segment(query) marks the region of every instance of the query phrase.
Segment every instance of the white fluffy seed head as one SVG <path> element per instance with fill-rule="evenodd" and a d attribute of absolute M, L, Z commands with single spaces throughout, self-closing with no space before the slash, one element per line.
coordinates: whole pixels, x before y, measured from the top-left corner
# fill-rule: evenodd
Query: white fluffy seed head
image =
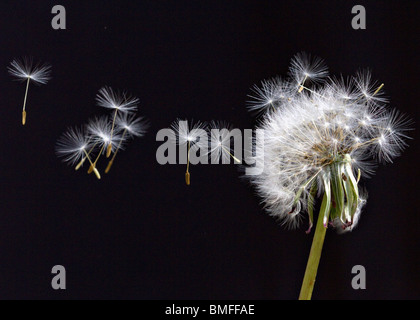
<path fill-rule="evenodd" d="M 50 76 L 51 72 L 51 66 L 47 64 L 34 64 L 33 59 L 25 57 L 21 59 L 17 59 L 13 60 L 10 64 L 11 65 L 8 69 L 9 74 L 16 78 L 16 80 L 21 81 L 26 81 L 29 79 L 36 84 L 46 84 L 51 78 Z"/>
<path fill-rule="evenodd" d="M 67 162 L 71 165 L 75 164 L 78 161 L 85 156 L 86 150 L 88 153 L 91 146 L 91 140 L 87 136 L 85 132 L 84 128 L 79 128 L 69 128 L 58 140 L 56 146 L 56 152 L 57 156 L 63 158 L 63 161 Z"/>
<path fill-rule="evenodd" d="M 96 99 L 98 105 L 105 108 L 110 109 L 117 110 L 123 112 L 135 112 L 137 109 L 139 101 L 138 98 L 130 96 L 127 92 L 116 91 L 109 87 L 105 86 L 105 87 L 101 88 L 98 93 Z"/>
<path fill-rule="evenodd" d="M 359 169 L 363 176 L 373 174 L 377 160 L 388 162 L 399 155 L 406 146 L 411 123 L 410 119 L 395 110 L 389 110 L 378 88 L 382 90 L 382 86 L 373 83 L 369 72 L 365 71 L 348 80 L 340 79 L 331 79 L 321 87 L 311 89 L 306 87 L 301 91 L 298 85 L 286 100 L 278 100 L 275 110 L 266 112 L 258 129 L 264 130 L 264 140 L 255 146 L 256 154 L 253 159 L 260 167 L 255 170 L 263 173 L 249 177 L 262 198 L 265 207 L 270 214 L 279 218 L 290 225 L 296 226 L 302 211 L 307 209 L 310 200 L 309 191 L 311 184 L 306 183 L 314 177 L 319 181 L 319 174 L 332 164 L 349 154 L 353 171 L 357 177 Z M 291 75 L 296 82 L 302 81 L 302 74 L 306 73 L 316 79 L 326 75 L 326 70 L 318 59 L 313 60 L 313 65 L 308 64 L 308 60 L 299 55 L 292 60 Z M 270 86 L 270 92 L 275 92 L 274 82 Z M 286 86 L 289 81 L 285 84 L 277 83 L 279 88 Z M 322 181 L 317 184 L 322 189 Z M 364 202 L 359 202 L 360 209 Z"/>

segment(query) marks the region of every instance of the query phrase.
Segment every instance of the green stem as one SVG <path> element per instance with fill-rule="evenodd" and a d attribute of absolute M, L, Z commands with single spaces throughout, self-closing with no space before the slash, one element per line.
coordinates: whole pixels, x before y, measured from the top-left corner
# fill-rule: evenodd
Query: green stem
<path fill-rule="evenodd" d="M 306 269 L 300 293 L 299 300 L 311 300 L 313 290 L 314 286 L 321 255 L 327 228 L 326 227 L 324 221 L 326 209 L 329 211 L 329 205 L 330 197 L 325 194 L 321 208 L 318 218 L 316 229 L 314 236 Z"/>

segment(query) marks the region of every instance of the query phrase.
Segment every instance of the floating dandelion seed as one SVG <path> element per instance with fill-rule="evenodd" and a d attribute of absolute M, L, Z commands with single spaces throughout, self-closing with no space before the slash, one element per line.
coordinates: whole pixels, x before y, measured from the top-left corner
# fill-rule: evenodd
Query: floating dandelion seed
<path fill-rule="evenodd" d="M 327 71 L 320 59 L 310 59 L 302 53 L 293 58 L 290 73 L 291 79 L 286 84 L 278 83 L 279 89 L 291 83 L 296 84 L 293 91 L 286 100 L 277 100 L 277 108 L 272 112 L 267 112 L 259 127 L 265 131 L 263 143 L 255 145 L 256 149 L 255 162 L 261 174 L 249 176 L 251 181 L 262 198 L 266 209 L 270 214 L 292 227 L 297 227 L 305 210 L 309 220 L 309 233 L 314 222 L 313 214 L 315 197 L 323 194 L 317 225 L 300 296 L 300 299 L 311 299 L 312 292 L 326 230 L 329 225 L 339 228 L 343 231 L 353 230 L 359 220 L 361 211 L 366 202 L 366 195 L 361 194 L 358 183 L 361 177 L 373 173 L 376 160 L 391 162 L 407 146 L 408 132 L 412 123 L 410 119 L 395 110 L 388 110 L 382 95 L 383 84 L 374 84 L 368 71 L 360 72 L 349 80 L 331 79 L 321 87 L 310 89 L 306 85 L 307 80 L 319 80 L 327 76 Z M 261 104 L 257 100 L 255 108 L 261 108 Z M 270 87 L 270 92 L 276 92 L 275 87 Z"/>
<path fill-rule="evenodd" d="M 121 113 L 134 112 L 137 110 L 138 102 L 139 102 L 138 98 L 133 97 L 129 95 L 125 92 L 118 92 L 109 87 L 102 87 L 97 95 L 97 104 L 102 107 L 109 109 L 115 110 L 114 113 L 112 124 L 111 123 L 110 138 L 112 139 L 114 132 L 116 118 L 119 112 Z M 111 154 L 112 150 L 111 145 L 108 145 L 106 152 L 106 157 L 109 158 Z"/>
<path fill-rule="evenodd" d="M 304 53 L 299 53 L 292 59 L 291 64 L 289 71 L 289 75 L 291 79 L 299 93 L 303 91 L 305 87 L 306 82 L 309 80 L 313 82 L 317 82 L 327 77 L 328 75 L 328 69 L 323 60 L 317 57 L 313 57 L 309 54 Z"/>
<path fill-rule="evenodd" d="M 80 160 L 80 163 L 76 167 L 76 171 L 81 167 L 87 158 L 93 167 L 92 161 L 89 155 L 92 141 L 87 137 L 83 129 L 77 128 L 69 128 L 58 140 L 56 146 L 56 152 L 59 157 L 63 157 L 63 161 L 67 162 L 73 165 Z M 102 178 L 101 177 L 98 171 L 95 167 L 93 170 L 98 179 Z"/>
<path fill-rule="evenodd" d="M 116 131 L 120 135 L 120 140 L 113 155 L 113 156 L 109 162 L 107 167 L 104 173 L 108 173 L 110 170 L 117 154 L 120 149 L 121 149 L 123 142 L 130 138 L 139 137 L 143 136 L 146 132 L 147 126 L 148 128 L 148 123 L 142 118 L 138 118 L 134 115 L 125 113 L 125 114 L 118 115 L 115 121 Z"/>
<path fill-rule="evenodd" d="M 95 118 L 88 123 L 87 127 L 88 133 L 95 147 L 99 148 L 98 154 L 95 160 L 91 165 L 88 171 L 90 174 L 96 167 L 96 165 L 101 155 L 106 152 L 107 149 L 115 150 L 121 138 L 118 134 L 112 134 L 111 124 L 107 116 L 103 116 L 98 118 Z"/>
<path fill-rule="evenodd" d="M 254 92 L 248 96 L 252 99 L 248 103 L 248 109 L 252 112 L 258 114 L 263 114 L 267 112 L 275 112 L 278 107 L 283 103 L 290 98 L 291 94 L 295 89 L 290 82 L 283 80 L 279 77 L 271 79 L 262 81 L 260 86 L 254 86 L 251 90 Z"/>
<path fill-rule="evenodd" d="M 40 85 L 45 84 L 50 80 L 51 66 L 47 64 L 41 65 L 40 64 L 34 65 L 32 58 L 24 58 L 21 60 L 16 59 L 11 62 L 11 66 L 8 68 L 9 74 L 16 78 L 16 80 L 24 82 L 26 81 L 26 87 L 23 106 L 22 113 L 22 124 L 25 125 L 26 123 L 26 105 L 29 86 L 30 81 L 32 81 L 36 84 Z"/>
<path fill-rule="evenodd" d="M 195 149 L 200 147 L 201 145 L 208 144 L 208 141 L 201 139 L 201 135 L 202 131 L 206 129 L 206 123 L 198 122 L 194 124 L 192 123 L 189 125 L 187 120 L 183 120 L 177 119 L 171 126 L 175 133 L 174 140 L 173 142 L 181 146 L 187 146 L 187 167 L 185 175 L 185 180 L 187 185 L 190 185 L 191 180 L 190 179 L 189 165 L 190 153 L 191 149 Z"/>
<path fill-rule="evenodd" d="M 56 145 L 56 149 L 57 155 L 64 158 L 63 161 L 68 162 L 72 165 L 78 161 L 84 156 L 87 149 L 89 149 L 90 144 L 90 140 L 86 136 L 83 129 L 77 128 L 69 128 L 58 140 Z"/>
<path fill-rule="evenodd" d="M 212 121 L 209 126 L 210 134 L 210 143 L 211 147 L 209 152 L 211 156 L 211 163 L 219 163 L 220 159 L 222 160 L 222 163 L 229 163 L 231 157 L 236 163 L 241 163 L 241 160 L 240 160 L 232 154 L 231 143 L 231 127 L 228 123 L 222 122 Z"/>
<path fill-rule="evenodd" d="M 90 164 L 88 171 L 88 175 L 94 172 L 98 179 L 102 179 L 97 168 L 97 163 L 102 155 L 108 155 L 114 153 L 105 170 L 105 174 L 109 172 L 119 150 L 124 149 L 125 143 L 129 139 L 141 136 L 145 134 L 148 124 L 143 118 L 137 118 L 133 112 L 137 109 L 137 105 L 138 99 L 129 96 L 125 93 L 114 92 L 110 87 L 103 87 L 99 92 L 96 100 L 99 105 L 106 108 L 116 110 L 112 116 L 106 115 L 93 118 L 82 129 L 73 129 L 64 134 L 57 144 L 57 154 L 60 156 L 67 156 L 75 165 L 75 170 L 79 170 L 87 159 Z"/>

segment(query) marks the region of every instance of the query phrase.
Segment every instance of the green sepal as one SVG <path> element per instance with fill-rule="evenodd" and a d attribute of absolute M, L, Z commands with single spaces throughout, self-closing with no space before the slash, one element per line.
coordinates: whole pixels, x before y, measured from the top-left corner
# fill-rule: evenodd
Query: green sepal
<path fill-rule="evenodd" d="M 350 221 L 349 222 L 353 220 L 353 217 L 357 209 L 359 201 L 359 197 L 358 186 L 356 178 L 354 176 L 350 163 L 346 163 L 343 171 L 347 178 L 347 181 L 344 181 L 344 186 L 346 191 L 347 201 L 347 207 L 349 218 L 346 218 Z"/>
<path fill-rule="evenodd" d="M 340 162 L 339 163 L 335 163 L 331 165 L 332 173 L 332 178 L 331 176 L 332 183 L 331 187 L 332 189 L 332 193 L 335 205 L 331 210 L 330 216 L 332 220 L 339 218 L 341 219 L 344 210 L 345 200 L 345 195 L 343 185 L 342 173 L 344 164 Z"/>
<path fill-rule="evenodd" d="M 308 233 L 309 234 L 313 226 L 313 214 L 314 208 L 315 198 L 317 191 L 317 182 L 315 179 L 312 183 L 309 194 L 308 205 L 309 224 L 309 228 L 306 233 Z"/>
<path fill-rule="evenodd" d="M 322 176 L 324 187 L 324 193 L 323 200 L 321 204 L 320 212 L 319 214 L 323 216 L 323 221 L 324 227 L 327 227 L 328 225 L 329 216 L 330 212 L 331 204 L 331 186 L 330 179 L 325 171 L 324 173 L 323 171 Z"/>
<path fill-rule="evenodd" d="M 304 185 L 300 187 L 296 194 L 295 198 L 294 199 L 294 206 L 298 202 L 303 192 L 311 182 L 316 181 L 315 179 L 318 175 L 320 171 L 319 171 L 309 179 L 308 180 Z"/>

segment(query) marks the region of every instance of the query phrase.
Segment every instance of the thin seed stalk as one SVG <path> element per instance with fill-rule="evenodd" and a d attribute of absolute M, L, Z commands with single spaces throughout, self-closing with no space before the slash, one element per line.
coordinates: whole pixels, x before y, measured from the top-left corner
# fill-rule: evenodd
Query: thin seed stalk
<path fill-rule="evenodd" d="M 190 148 L 190 141 L 188 141 L 187 159 L 187 167 L 186 171 L 185 176 L 186 185 L 190 186 L 191 180 L 189 170 L 189 164 Z"/>
<path fill-rule="evenodd" d="M 27 81 L 26 89 L 25 94 L 23 106 L 22 115 L 22 125 L 25 125 L 26 123 L 26 106 L 28 90 L 29 88 L 30 78 L 28 78 Z"/>
<path fill-rule="evenodd" d="M 79 170 L 86 160 L 88 157 L 89 159 L 89 157 L 91 153 L 94 149 L 96 147 L 97 143 L 95 143 L 92 147 L 89 152 L 85 152 L 87 151 L 85 149 L 84 151 L 86 155 L 86 156 L 81 159 L 81 160 L 75 168 L 76 171 Z"/>
<path fill-rule="evenodd" d="M 228 151 L 228 153 L 232 159 L 238 163 L 241 163 L 241 161 L 230 152 L 230 150 L 222 145 L 221 146 L 227 153 Z"/>
<path fill-rule="evenodd" d="M 96 166 L 96 165 L 100 157 L 102 152 L 103 152 L 105 145 L 104 143 L 96 159 L 93 163 L 91 161 L 91 165 L 88 171 L 88 174 L 91 174 L 94 170 L 95 172 Z"/>
<path fill-rule="evenodd" d="M 127 131 L 127 129 L 125 129 L 122 136 L 118 146 L 113 156 L 109 162 L 105 171 L 105 173 L 108 173 L 110 170 L 117 154 L 119 149 L 120 149 L 121 145 Z M 112 146 L 111 144 L 110 146 Z"/>
<path fill-rule="evenodd" d="M 114 115 L 112 125 L 111 131 L 111 135 L 110 139 L 112 140 L 113 135 L 114 131 L 115 123 L 118 110 L 119 109 L 116 109 Z M 112 150 L 112 144 L 109 144 L 106 151 L 106 158 L 109 158 L 111 154 Z"/>
<path fill-rule="evenodd" d="M 86 155 L 85 159 L 87 158 L 88 160 L 91 164 L 92 171 L 95 173 L 96 176 L 100 181 L 101 177 L 99 171 L 98 171 L 92 162 L 90 158 L 88 153 L 87 153 L 85 149 L 84 152 Z"/>

